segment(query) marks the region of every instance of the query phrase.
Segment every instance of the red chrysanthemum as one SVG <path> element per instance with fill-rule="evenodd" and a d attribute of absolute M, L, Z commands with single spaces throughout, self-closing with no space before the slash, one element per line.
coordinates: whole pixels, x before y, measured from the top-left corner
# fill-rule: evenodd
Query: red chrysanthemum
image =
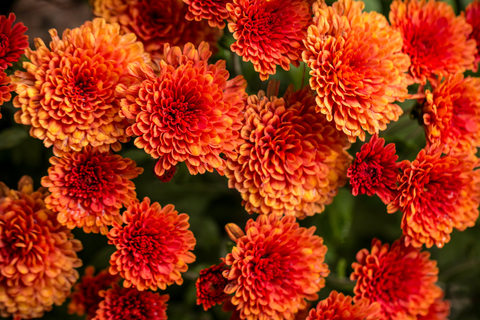
<path fill-rule="evenodd" d="M 156 176 L 161 176 L 180 162 L 185 162 L 191 174 L 211 172 L 215 169 L 222 174 L 226 164 L 220 154 L 234 155 L 234 150 L 240 142 L 241 117 L 246 97 L 246 82 L 241 75 L 228 81 L 229 73 L 225 67 L 225 61 L 220 60 L 213 65 L 207 62 L 211 54 L 208 43 L 201 43 L 197 50 L 190 42 L 183 48 L 165 46 L 165 60 L 160 61 L 160 73 L 157 77 L 151 67 L 137 64 L 130 65 L 129 71 L 142 82 L 131 87 L 120 86 L 116 89 L 122 96 L 122 112 L 124 116 L 136 122 L 127 129 L 127 134 L 136 136 L 135 145 L 143 149 L 158 161 L 155 167 Z"/>
<path fill-rule="evenodd" d="M 233 2 L 233 0 L 183 0 L 183 2 L 187 4 L 189 12 L 186 15 L 186 19 L 191 21 L 193 20 L 200 21 L 203 19 L 207 20 L 209 25 L 212 27 L 218 27 L 222 30 L 226 25 L 224 21 L 230 16 L 229 12 L 227 9 L 227 4 Z"/>
<path fill-rule="evenodd" d="M 380 305 L 377 303 L 372 303 L 367 299 L 361 299 L 352 306 L 352 298 L 336 291 L 332 291 L 328 298 L 319 302 L 315 308 L 311 310 L 306 320 L 372 320 L 379 319 L 378 315 L 380 311 Z"/>
<path fill-rule="evenodd" d="M 0 18 L 0 71 L 7 69 L 13 62 L 17 62 L 22 54 L 24 54 L 24 50 L 29 46 L 28 40 L 28 36 L 24 35 L 28 28 L 21 22 L 17 23 L 12 27 L 16 17 L 14 13 L 10 13 L 8 17 L 1 15 Z"/>
<path fill-rule="evenodd" d="M 36 50 L 26 49 L 26 56 L 32 62 L 23 62 L 26 72 L 16 71 L 16 76 L 11 79 L 17 84 L 16 91 L 18 95 L 14 100 L 14 106 L 22 109 L 15 114 L 15 121 L 31 126 L 30 135 L 42 140 L 47 148 L 53 145 L 53 152 L 60 157 L 64 152 L 79 151 L 86 146 L 99 147 L 103 153 L 111 149 L 120 150 L 120 142 L 125 142 L 129 139 L 125 132 L 128 121 L 119 115 L 119 100 L 115 96 L 115 85 L 120 84 L 131 85 L 136 79 L 128 73 L 127 65 L 134 61 L 142 63 L 149 61 L 149 56 L 143 52 L 143 47 L 133 34 L 120 35 L 120 26 L 108 24 L 102 18 L 87 22 L 79 28 L 65 30 L 60 39 L 55 29 L 50 30 L 52 40 L 49 50 L 41 39 L 35 39 Z"/>
<path fill-rule="evenodd" d="M 75 253 L 83 249 L 80 241 L 73 239 L 73 235 L 70 230 L 61 226 L 56 219 L 56 214 L 46 208 L 44 203 L 44 199 L 48 193 L 43 187 L 34 192 L 32 179 L 25 176 L 19 182 L 19 191 L 11 190 L 0 181 L 0 317 L 19 316 L 24 319 L 39 318 L 43 316 L 44 312 L 52 309 L 53 304 L 61 305 L 69 294 L 72 287 L 78 278 L 78 273 L 75 268 L 80 267 L 82 263 Z"/>
<path fill-rule="evenodd" d="M 15 89 L 14 85 L 10 84 L 11 80 L 11 78 L 7 76 L 6 72 L 0 71 L 0 107 L 5 102 L 6 102 L 10 101 L 11 97 L 11 92 Z M 2 114 L 0 112 L 0 119 L 2 118 Z"/>
<path fill-rule="evenodd" d="M 163 48 L 165 44 L 182 47 L 186 44 L 192 42 L 196 47 L 203 41 L 208 42 L 215 50 L 218 39 L 222 36 L 223 32 L 217 28 L 210 27 L 206 21 L 197 22 L 188 20 L 184 17 L 189 14 L 188 6 L 180 0 L 92 0 L 94 14 L 103 18 L 112 23 L 119 23 L 124 33 L 132 33 L 136 34 L 139 40 L 143 42 L 146 51 L 150 53 L 153 58 L 159 59 L 164 58 Z"/>
<path fill-rule="evenodd" d="M 427 139 L 430 144 L 437 143 L 445 147 L 445 152 L 454 149 L 461 152 L 473 150 L 480 146 L 480 79 L 473 77 L 465 77 L 461 74 L 449 76 L 432 91 L 426 90 L 426 100 L 423 105 L 423 118 Z"/>
<path fill-rule="evenodd" d="M 123 205 L 128 206 L 132 200 L 136 200 L 135 186 L 131 180 L 143 172 L 143 168 L 138 168 L 133 160 L 112 154 L 111 152 L 101 153 L 98 149 L 88 146 L 80 152 L 66 152 L 62 158 L 50 157 L 51 166 L 48 170 L 48 176 L 42 178 L 42 186 L 48 188 L 51 194 L 45 199 L 46 207 L 57 213 L 59 222 L 71 229 L 78 227 L 82 228 L 87 233 L 91 232 L 104 234 L 108 233 L 108 227 L 115 221 L 121 224 L 122 220 L 119 212 Z"/>
<path fill-rule="evenodd" d="M 310 86 L 319 93 L 316 98 L 318 111 L 326 115 L 329 121 L 334 121 L 337 129 L 346 133 L 352 143 L 358 137 L 364 142 L 366 132 L 373 134 L 386 129 L 386 125 L 392 121 L 397 121 L 403 110 L 394 101 L 403 101 L 408 95 L 406 72 L 410 64 L 408 56 L 402 53 L 402 39 L 400 33 L 391 28 L 384 16 L 375 12 L 362 12 L 364 5 L 362 1 L 341 0 L 328 7 L 324 1 L 320 0 L 313 5 L 314 19 L 308 30 L 308 35 L 304 42 L 306 49 L 301 56 L 311 69 Z"/>
<path fill-rule="evenodd" d="M 302 41 L 306 36 L 308 26 L 311 21 L 310 7 L 307 1 L 301 0 L 234 0 L 226 5 L 230 15 L 228 27 L 236 41 L 231 46 L 231 50 L 242 56 L 244 61 L 252 61 L 255 71 L 260 72 L 260 79 L 267 80 L 269 76 L 276 73 L 276 66 L 280 65 L 284 70 L 290 70 L 290 62 L 298 67 L 301 59 L 301 54 L 304 48 Z"/>
<path fill-rule="evenodd" d="M 435 82 L 437 76 L 445 76 L 449 74 L 462 73 L 466 70 L 474 67 L 475 54 L 477 53 L 476 44 L 473 39 L 468 39 L 472 29 L 463 16 L 456 16 L 453 9 L 447 2 L 431 0 L 396 0 L 391 3 L 389 18 L 393 28 L 401 32 L 403 39 L 403 52 L 409 55 L 411 60 L 410 73 L 416 83 L 426 84 L 427 80 Z"/>
<path fill-rule="evenodd" d="M 71 296 L 71 301 L 68 306 L 68 313 L 72 314 L 76 313 L 78 316 L 82 316 L 86 314 L 86 319 L 89 320 L 95 317 L 99 303 L 104 299 L 99 295 L 100 291 L 105 290 L 118 281 L 120 277 L 117 275 L 111 275 L 107 270 L 103 270 L 94 276 L 95 270 L 94 266 L 89 266 L 85 269 L 85 273 L 80 282 L 75 285 L 74 290 Z"/>
<path fill-rule="evenodd" d="M 477 46 L 477 52 L 475 55 L 475 61 L 473 71 L 477 73 L 478 67 L 479 62 L 480 64 L 480 1 L 475 0 L 468 5 L 465 12 L 466 22 L 472 26 L 472 32 L 469 37 L 469 39 L 475 39 Z"/>
<path fill-rule="evenodd" d="M 380 320 L 409 320 L 421 315 L 426 315 L 434 301 L 442 295 L 442 291 L 436 284 L 438 272 L 436 261 L 430 260 L 430 252 L 422 252 L 418 249 L 411 246 L 406 247 L 403 239 L 395 241 L 391 247 L 387 244 L 382 245 L 381 241 L 373 238 L 371 251 L 363 249 L 357 253 L 357 262 L 351 264 L 354 270 L 350 278 L 357 281 L 354 291 L 355 295 L 354 301 L 359 301 L 366 298 L 371 302 L 378 302 L 382 308 L 379 316 Z"/>
<path fill-rule="evenodd" d="M 229 283 L 225 289 L 225 293 L 234 295 L 231 300 L 240 312 L 241 319 L 256 320 L 293 320 L 297 312 L 307 307 L 306 299 L 315 301 L 318 297 L 317 292 L 325 286 L 325 278 L 329 273 L 328 267 L 324 262 L 327 247 L 323 243 L 323 238 L 314 235 L 315 226 L 308 229 L 300 227 L 293 216 L 285 216 L 280 220 L 275 214 L 258 216 L 255 222 L 252 218 L 246 224 L 246 235 L 235 237 L 236 245 L 227 256 L 225 262 L 232 268 L 223 272 Z"/>
<path fill-rule="evenodd" d="M 450 302 L 447 300 L 443 300 L 443 293 L 442 295 L 439 299 L 438 297 L 430 307 L 427 315 L 419 316 L 418 315 L 417 320 L 448 320 L 447 316 L 448 317 L 450 313 Z"/>
<path fill-rule="evenodd" d="M 405 238 L 406 245 L 412 245 L 420 248 L 424 243 L 428 247 L 435 245 L 441 248 L 446 243 L 450 242 L 450 234 L 455 228 L 461 231 L 474 225 L 479 213 L 478 208 L 480 204 L 480 170 L 474 170 L 478 165 L 479 161 L 473 154 L 457 155 L 446 155 L 442 157 L 442 149 L 435 144 L 425 149 L 423 148 L 411 164 L 406 164 L 402 174 L 398 176 L 399 184 L 396 198 L 388 205 L 388 212 L 392 213 L 398 210 L 404 212 L 401 225 Z"/>
<path fill-rule="evenodd" d="M 169 295 L 161 295 L 158 293 L 154 293 L 147 291 L 139 291 L 134 288 L 121 288 L 116 282 L 111 289 L 105 291 L 101 291 L 100 295 L 103 299 L 100 303 L 95 316 L 92 320 L 165 320 L 168 318 L 166 314 L 167 304 L 166 302 L 169 300 Z"/>
<path fill-rule="evenodd" d="M 178 214 L 173 205 L 168 205 L 163 208 L 155 201 L 152 205 L 149 198 L 145 198 L 141 203 L 132 203 L 123 214 L 123 221 L 126 225 L 122 226 L 115 222 L 113 227 L 108 234 L 109 244 L 115 245 L 117 250 L 112 255 L 110 259 L 110 273 L 115 274 L 119 273 L 125 280 L 123 284 L 126 287 L 134 286 L 141 291 L 149 289 L 156 291 L 158 287 L 163 290 L 168 285 L 175 283 L 180 285 L 184 282 L 180 273 L 187 272 L 188 264 L 195 261 L 195 256 L 192 252 L 196 243 L 193 233 L 189 229 L 189 216 L 185 214 Z"/>
<path fill-rule="evenodd" d="M 202 304 L 205 311 L 217 304 L 221 304 L 230 297 L 224 292 L 224 290 L 228 282 L 228 281 L 222 274 L 225 270 L 229 269 L 225 266 L 225 262 L 222 261 L 219 265 L 214 265 L 206 269 L 201 270 L 199 278 L 197 280 L 196 285 L 197 305 Z"/>
<path fill-rule="evenodd" d="M 241 136 L 245 140 L 238 148 L 239 157 L 228 160 L 226 175 L 229 179 L 229 188 L 235 188 L 241 193 L 246 210 L 250 213 L 257 212 L 265 214 L 274 213 L 280 216 L 284 214 L 303 218 L 322 212 L 327 204 L 331 203 L 339 188 L 345 185 L 347 168 L 351 161 L 351 157 L 346 151 L 350 145 L 345 134 L 335 129 L 334 125 L 328 122 L 325 116 L 315 111 L 315 98 L 312 91 L 308 88 L 294 92 L 291 85 L 283 98 L 277 98 L 278 85 L 275 89 L 275 82 L 271 82 L 267 94 L 261 90 L 258 95 L 252 95 L 248 99 Z"/>
<path fill-rule="evenodd" d="M 395 144 L 391 143 L 384 147 L 385 139 L 379 138 L 376 134 L 371 137 L 370 141 L 361 147 L 361 151 L 357 153 L 354 162 L 348 169 L 347 176 L 350 180 L 353 195 L 364 194 L 371 196 L 377 194 L 382 201 L 386 204 L 390 203 L 396 195 L 396 183 L 399 170 L 396 162 L 398 157 L 395 153 Z"/>

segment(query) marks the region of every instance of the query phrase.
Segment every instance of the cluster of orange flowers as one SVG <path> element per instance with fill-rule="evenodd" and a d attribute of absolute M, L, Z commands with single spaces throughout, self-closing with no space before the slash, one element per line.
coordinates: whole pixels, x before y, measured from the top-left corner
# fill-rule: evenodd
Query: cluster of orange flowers
<path fill-rule="evenodd" d="M 106 235 L 116 250 L 110 258 L 110 269 L 95 276 L 91 267 L 76 286 L 68 311 L 97 320 L 130 319 L 166 319 L 168 295 L 150 292 L 183 282 L 182 275 L 195 260 L 196 239 L 189 229 L 188 215 L 178 213 L 172 204 L 162 207 L 148 198 L 138 201 L 133 180 L 144 171 L 133 160 L 114 154 L 133 137 L 136 146 L 158 160 L 154 173 L 165 183 L 172 178 L 178 165 L 184 162 L 191 174 L 217 171 L 228 178 L 229 187 L 240 191 L 246 211 L 261 215 L 248 221 L 244 231 L 232 223 L 225 228 L 235 245 L 220 264 L 201 271 L 197 283 L 197 302 L 206 309 L 221 303 L 233 310 L 232 319 L 262 320 L 371 319 L 447 319 L 450 306 L 437 282 L 438 267 L 421 248 L 447 244 L 453 229 L 463 230 L 476 224 L 480 202 L 480 172 L 476 153 L 480 143 L 480 78 L 462 76 L 466 70 L 477 70 L 480 59 L 480 1 L 468 6 L 465 14 L 456 16 L 449 4 L 432 0 L 394 0 L 389 19 L 376 12 L 365 13 L 362 1 L 339 0 L 329 7 L 324 0 L 93 0 L 93 11 L 98 17 L 60 35 L 53 28 L 49 45 L 35 38 L 35 50 L 29 48 L 23 23 L 12 25 L 16 16 L 0 17 L 0 106 L 14 92 L 15 122 L 30 126 L 30 135 L 52 148 L 55 155 L 39 190 L 34 192 L 32 179 L 23 177 L 16 192 L 0 182 L 0 315 L 28 319 L 38 317 L 65 300 L 77 280 L 80 263 L 76 253 L 82 248 L 69 229 L 77 228 Z M 296 220 L 322 212 L 349 179 L 353 194 L 378 195 L 391 213 L 401 210 L 403 236 L 390 246 L 374 238 L 371 250 L 363 249 L 357 255 L 351 279 L 356 281 L 353 297 L 334 291 L 311 310 L 307 301 L 316 301 L 330 271 L 324 259 L 328 249 L 312 227 L 303 229 Z M 277 65 L 286 70 L 303 62 L 310 68 L 310 86 L 296 90 L 291 85 L 283 96 L 279 96 L 279 83 L 272 79 L 267 90 L 248 96 L 246 80 L 241 75 L 231 78 L 224 60 L 208 63 L 227 24 L 235 40 L 230 50 L 251 62 L 263 81 L 276 72 Z M 428 141 L 415 160 L 398 162 L 394 144 L 387 145 L 377 134 L 402 115 L 403 109 L 395 103 L 415 98 Z M 365 141 L 366 133 L 373 135 L 353 159 L 346 150 L 358 139 Z M 28 61 L 10 78 L 5 71 L 24 54 Z M 418 84 L 418 92 L 409 95 L 408 86 Z"/>

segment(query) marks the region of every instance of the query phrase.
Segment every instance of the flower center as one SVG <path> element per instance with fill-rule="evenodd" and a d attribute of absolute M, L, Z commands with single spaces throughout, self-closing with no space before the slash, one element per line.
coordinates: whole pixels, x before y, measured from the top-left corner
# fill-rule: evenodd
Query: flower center
<path fill-rule="evenodd" d="M 6 55 L 9 51 L 10 50 L 9 45 L 9 39 L 4 34 L 0 34 L 0 57 L 2 57 Z"/>
<path fill-rule="evenodd" d="M 351 180 L 351 184 L 357 186 L 362 186 L 366 188 L 370 188 L 373 187 L 378 186 L 381 180 L 382 174 L 382 167 L 376 162 L 361 162 L 356 168 L 356 173 Z"/>
<path fill-rule="evenodd" d="M 149 255 L 153 252 L 155 246 L 154 245 L 152 237 L 145 235 L 141 235 L 136 237 L 132 238 L 130 243 L 132 248 L 133 248 L 135 253 L 142 256 Z"/>
<path fill-rule="evenodd" d="M 90 102 L 91 98 L 94 98 L 95 86 L 91 83 L 92 81 L 91 77 L 88 77 L 80 73 L 79 75 L 68 77 L 68 84 L 64 88 L 64 93 L 67 98 L 76 108 L 77 112 L 83 112 L 94 111 L 94 106 Z"/>
<path fill-rule="evenodd" d="M 283 273 L 280 262 L 276 259 L 271 258 L 265 255 L 256 259 L 257 261 L 254 266 L 253 271 L 251 274 L 253 278 L 255 278 L 261 281 L 270 281 L 274 279 L 283 277 Z"/>
<path fill-rule="evenodd" d="M 97 198 L 101 195 L 103 179 L 100 174 L 99 175 L 100 170 L 96 170 L 96 168 L 88 165 L 81 165 L 80 167 L 76 167 L 72 168 L 71 175 L 68 180 L 70 181 L 65 185 L 70 189 L 69 196 L 74 197 L 86 199 L 89 198 Z"/>

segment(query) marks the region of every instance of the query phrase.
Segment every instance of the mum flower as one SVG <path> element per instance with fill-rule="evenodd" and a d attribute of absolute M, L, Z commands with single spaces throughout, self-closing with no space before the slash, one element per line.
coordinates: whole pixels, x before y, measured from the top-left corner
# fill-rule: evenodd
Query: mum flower
<path fill-rule="evenodd" d="M 183 0 L 183 2 L 187 4 L 189 12 L 186 15 L 186 19 L 191 21 L 193 20 L 200 21 L 203 19 L 207 20 L 209 25 L 212 27 L 218 27 L 222 30 L 226 25 L 224 21 L 230 16 L 229 12 L 227 9 L 227 4 L 233 2 L 233 0 Z"/>
<path fill-rule="evenodd" d="M 51 194 L 45 199 L 46 207 L 57 213 L 59 222 L 71 229 L 78 227 L 83 228 L 86 233 L 90 232 L 106 234 L 110 225 L 115 221 L 121 224 L 122 220 L 119 212 L 123 205 L 128 206 L 132 200 L 136 200 L 135 186 L 131 180 L 143 172 L 143 168 L 138 168 L 133 160 L 123 158 L 119 155 L 115 155 L 110 152 L 104 153 L 99 152 L 98 149 L 88 146 L 80 152 L 68 152 L 62 158 L 50 157 L 51 166 L 48 170 L 48 176 L 42 178 L 42 186 L 48 188 Z"/>
<path fill-rule="evenodd" d="M 352 158 L 346 151 L 350 145 L 345 134 L 335 129 L 334 125 L 328 122 L 325 116 L 315 112 L 315 99 L 311 90 L 307 88 L 294 92 L 291 85 L 283 98 L 277 98 L 278 84 L 275 89 L 275 82 L 271 82 L 267 93 L 260 91 L 258 95 L 253 95 L 248 98 L 241 135 L 244 141 L 238 148 L 238 157 L 227 160 L 228 169 L 225 174 L 229 179 L 229 188 L 235 188 L 241 193 L 246 210 L 250 213 L 257 212 L 265 214 L 273 213 L 280 216 L 284 214 L 303 218 L 322 212 L 327 204 L 331 203 L 338 191 L 338 187 L 345 185 L 347 168 Z"/>
<path fill-rule="evenodd" d="M 245 229 L 247 234 L 236 238 L 236 245 L 226 258 L 225 263 L 232 268 L 223 272 L 224 276 L 228 278 L 229 283 L 225 289 L 225 293 L 234 295 L 230 300 L 240 312 L 240 319 L 257 320 L 293 320 L 297 312 L 307 307 L 306 299 L 315 301 L 318 297 L 317 292 L 325 286 L 325 278 L 329 273 L 328 267 L 324 262 L 327 247 L 323 243 L 323 239 L 314 235 L 315 226 L 308 229 L 299 227 L 293 216 L 285 216 L 280 220 L 275 214 L 258 216 L 256 221 L 249 219 Z"/>
<path fill-rule="evenodd" d="M 222 272 L 229 269 L 225 266 L 225 262 L 222 261 L 219 265 L 214 265 L 208 268 L 204 269 L 200 271 L 200 275 L 196 282 L 197 305 L 202 304 L 205 311 L 217 304 L 221 304 L 230 297 L 223 292 L 228 282 L 226 278 L 222 276 Z"/>
<path fill-rule="evenodd" d="M 157 77 L 151 67 L 134 63 L 129 66 L 130 73 L 138 79 L 139 83 L 130 87 L 122 86 L 116 88 L 122 97 L 122 113 L 126 118 L 134 120 L 134 124 L 128 127 L 127 132 L 130 136 L 139 136 L 134 140 L 137 147 L 143 149 L 158 161 L 155 167 L 156 176 L 161 176 L 180 162 L 185 162 L 191 174 L 211 172 L 215 169 L 222 174 L 226 164 L 220 153 L 233 157 L 235 147 L 240 143 L 239 132 L 241 128 L 241 113 L 244 107 L 246 82 L 241 75 L 228 81 L 229 74 L 225 67 L 225 60 L 220 60 L 213 65 L 207 62 L 211 54 L 208 43 L 201 43 L 197 50 L 190 42 L 184 48 L 165 46 L 165 60 L 159 61 L 160 72 Z"/>
<path fill-rule="evenodd" d="M 143 44 L 136 42 L 134 34 L 120 35 L 120 28 L 118 24 L 109 25 L 102 19 L 96 19 L 92 22 L 88 21 L 79 28 L 65 30 L 61 38 L 54 29 L 50 30 L 52 41 L 49 49 L 40 38 L 35 41 L 36 50 L 26 49 L 26 56 L 32 62 L 23 62 L 26 72 L 18 71 L 13 79 L 18 95 L 14 100 L 14 106 L 21 109 L 15 115 L 16 122 L 31 126 L 30 135 L 42 140 L 47 148 L 53 145 L 54 154 L 58 156 L 71 151 L 79 151 L 86 146 L 99 147 L 100 151 L 105 152 L 111 148 L 117 151 L 121 148 L 120 143 L 128 141 L 125 131 L 128 121 L 119 116 L 119 101 L 115 96 L 115 85 L 120 84 L 130 85 L 136 80 L 128 72 L 126 68 L 130 62 L 149 62 L 149 56 L 143 52 Z"/>
<path fill-rule="evenodd" d="M 308 26 L 311 21 L 310 5 L 305 0 L 273 0 L 269 1 L 257 0 L 234 0 L 226 5 L 230 15 L 228 27 L 236 41 L 231 46 L 231 50 L 242 56 L 244 61 L 252 61 L 255 71 L 260 73 L 260 80 L 267 80 L 269 76 L 276 73 L 276 66 L 280 65 L 284 70 L 290 70 L 290 62 L 298 67 L 299 65 L 303 48 L 302 39 L 305 38 Z"/>
<path fill-rule="evenodd" d="M 6 72 L 0 71 L 0 107 L 5 102 L 6 102 L 10 101 L 11 97 L 11 93 L 15 88 L 15 86 L 10 84 L 11 80 L 11 78 L 7 76 Z M 1 112 L 0 114 L 0 120 L 2 117 Z"/>
<path fill-rule="evenodd" d="M 403 44 L 400 32 L 393 30 L 389 25 L 385 17 L 375 12 L 360 12 L 364 7 L 363 1 L 341 0 L 328 7 L 324 1 L 320 0 L 313 4 L 314 17 L 313 23 L 308 29 L 308 34 L 304 42 L 306 49 L 301 56 L 311 69 L 310 87 L 317 91 L 317 110 L 327 116 L 328 121 L 334 121 L 337 129 L 345 133 L 351 142 L 355 142 L 357 137 L 365 141 L 365 131 L 371 134 L 384 130 L 389 122 L 398 120 L 403 110 L 392 102 L 405 100 L 408 93 L 406 72 L 410 64 L 409 57 L 401 52 Z"/>
<path fill-rule="evenodd" d="M 466 70 L 474 67 L 475 54 L 477 53 L 476 44 L 473 39 L 469 39 L 472 29 L 463 16 L 456 16 L 452 7 L 447 2 L 431 0 L 396 0 L 391 3 L 389 18 L 393 28 L 401 33 L 403 40 L 403 51 L 411 58 L 411 64 L 409 72 L 415 82 L 424 85 L 429 80 L 435 82 L 437 76 L 445 76 L 449 74 L 462 73 Z"/>
<path fill-rule="evenodd" d="M 475 39 L 477 46 L 477 52 L 475 55 L 475 61 L 473 70 L 475 73 L 478 69 L 478 64 L 480 61 L 480 5 L 479 1 L 475 0 L 469 4 L 466 8 L 465 12 L 466 22 L 472 26 L 472 32 L 469 37 L 469 39 Z"/>
<path fill-rule="evenodd" d="M 395 191 L 397 187 L 396 182 L 399 171 L 398 167 L 396 163 L 398 157 L 395 153 L 395 144 L 391 143 L 384 147 L 385 139 L 379 138 L 376 134 L 371 137 L 370 141 L 362 146 L 360 152 L 357 153 L 354 161 L 347 171 L 347 177 L 350 178 L 350 182 L 352 189 L 352 194 L 356 197 L 359 193 L 371 196 L 377 194 L 382 201 L 386 204 L 392 201 L 396 194 Z"/>
<path fill-rule="evenodd" d="M 423 243 L 428 247 L 435 245 L 440 248 L 450 241 L 450 234 L 455 228 L 461 231 L 474 225 L 479 213 L 478 208 L 480 204 L 480 170 L 474 170 L 478 165 L 478 160 L 473 154 L 457 155 L 448 155 L 442 156 L 442 149 L 435 144 L 425 149 L 422 149 L 413 162 L 406 163 L 402 173 L 398 177 L 399 184 L 396 198 L 388 206 L 388 212 L 392 213 L 398 210 L 404 212 L 401 225 L 407 246 L 411 244 L 416 247 L 421 247 Z"/>
<path fill-rule="evenodd" d="M 153 58 L 158 59 L 164 58 L 163 48 L 165 44 L 182 47 L 186 44 L 190 42 L 197 46 L 203 41 L 208 42 L 214 49 L 222 33 L 219 29 L 210 27 L 206 21 L 197 22 L 185 19 L 185 16 L 189 14 L 189 7 L 180 0 L 92 0 L 94 14 L 103 18 L 108 22 L 113 23 L 119 23 L 123 32 L 136 34 L 138 38 L 144 45 L 147 52 L 151 54 Z"/>
<path fill-rule="evenodd" d="M 401 320 L 414 319 L 418 316 L 425 316 L 436 299 L 442 295 L 442 290 L 434 283 L 437 281 L 438 269 L 435 261 L 429 259 L 430 255 L 428 252 L 420 252 L 420 249 L 405 246 L 403 239 L 395 241 L 392 245 L 382 244 L 380 240 L 373 238 L 371 251 L 363 249 L 357 253 L 357 262 L 351 264 L 354 270 L 350 278 L 357 281 L 354 291 L 355 295 L 354 301 L 358 302 L 364 299 L 379 303 L 381 307 L 379 316 L 381 320 Z"/>
<path fill-rule="evenodd" d="M 417 320 L 448 320 L 448 317 L 450 313 L 450 302 L 447 300 L 443 300 L 443 296 L 444 294 L 443 292 L 441 297 L 436 299 L 432 305 L 431 305 L 427 314 L 423 316 L 419 316 L 418 315 Z"/>
<path fill-rule="evenodd" d="M 56 219 L 56 215 L 45 207 L 44 199 L 48 193 L 43 187 L 37 191 L 33 191 L 33 180 L 25 175 L 20 181 L 18 187 L 19 191 L 11 190 L 0 181 L 0 317 L 18 316 L 24 319 L 38 318 L 42 317 L 45 311 L 50 311 L 53 304 L 61 305 L 69 294 L 72 287 L 78 278 L 78 273 L 75 268 L 80 267 L 82 263 L 75 253 L 83 249 L 80 241 L 74 239 L 70 230 L 61 226 Z"/>
<path fill-rule="evenodd" d="M 116 282 L 111 289 L 106 290 L 100 292 L 100 296 L 104 299 L 100 303 L 95 316 L 92 320 L 165 320 L 168 318 L 166 314 L 167 302 L 169 298 L 169 295 L 161 295 L 158 293 L 154 293 L 147 291 L 139 291 L 134 288 L 121 288 Z"/>
<path fill-rule="evenodd" d="M 94 276 L 95 270 L 94 266 L 88 266 L 85 270 L 85 274 L 75 286 L 74 291 L 70 297 L 71 301 L 68 306 L 68 313 L 71 314 L 75 313 L 79 316 L 83 316 L 86 312 L 86 319 L 89 320 L 95 317 L 99 304 L 103 299 L 100 295 L 100 291 L 108 289 L 112 284 L 116 283 L 119 279 L 119 275 L 111 275 L 107 270 L 103 270 Z"/>
<path fill-rule="evenodd" d="M 356 303 L 352 305 L 352 298 L 336 291 L 332 291 L 327 299 L 320 301 L 315 308 L 311 310 L 306 320 L 363 320 L 378 319 L 377 315 L 379 314 L 380 306 L 378 303 L 371 303 L 366 299 L 361 299 Z"/>
<path fill-rule="evenodd" d="M 432 92 L 426 90 L 426 100 L 423 105 L 423 118 L 427 139 L 430 144 L 437 143 L 445 147 L 445 152 L 454 149 L 461 152 L 464 151 L 475 150 L 480 144 L 480 79 L 473 77 L 465 77 L 461 74 L 449 75 L 445 80 L 438 84 Z"/>
<path fill-rule="evenodd" d="M 184 282 L 180 273 L 187 272 L 188 264 L 195 261 L 195 256 L 192 252 L 196 243 L 193 233 L 189 230 L 188 215 L 184 214 L 178 214 L 173 205 L 168 205 L 162 208 L 158 202 L 151 203 L 149 198 L 145 198 L 141 203 L 133 202 L 123 214 L 124 227 L 115 222 L 114 226 L 108 234 L 109 244 L 115 245 L 117 250 L 112 255 L 110 259 L 110 273 L 115 274 L 119 273 L 125 280 L 123 286 L 127 288 L 132 286 L 141 291 L 149 289 L 156 291 L 158 287 L 163 290 L 168 285 L 175 283 L 180 285 Z"/>
<path fill-rule="evenodd" d="M 2 71 L 8 68 L 8 66 L 12 66 L 12 62 L 17 62 L 28 46 L 28 36 L 24 35 L 28 28 L 21 22 L 13 25 L 16 17 L 14 13 L 10 13 L 8 17 L 1 15 L 0 18 L 0 70 Z"/>

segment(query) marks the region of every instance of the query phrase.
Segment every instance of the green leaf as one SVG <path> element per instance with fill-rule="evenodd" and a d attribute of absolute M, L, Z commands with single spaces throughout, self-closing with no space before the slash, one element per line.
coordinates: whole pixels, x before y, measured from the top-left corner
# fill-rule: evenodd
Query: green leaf
<path fill-rule="evenodd" d="M 350 231 L 352 218 L 353 214 L 353 210 L 355 199 L 347 188 L 342 188 L 334 199 L 333 203 L 327 207 L 327 210 L 331 228 L 332 228 L 333 234 L 337 241 L 341 242 L 345 241 Z"/>
<path fill-rule="evenodd" d="M 0 134 L 0 150 L 10 149 L 15 147 L 19 145 L 22 141 L 23 140 L 28 137 L 28 134 L 24 128 L 18 127 L 12 127 L 10 128 L 4 129 Z"/>

